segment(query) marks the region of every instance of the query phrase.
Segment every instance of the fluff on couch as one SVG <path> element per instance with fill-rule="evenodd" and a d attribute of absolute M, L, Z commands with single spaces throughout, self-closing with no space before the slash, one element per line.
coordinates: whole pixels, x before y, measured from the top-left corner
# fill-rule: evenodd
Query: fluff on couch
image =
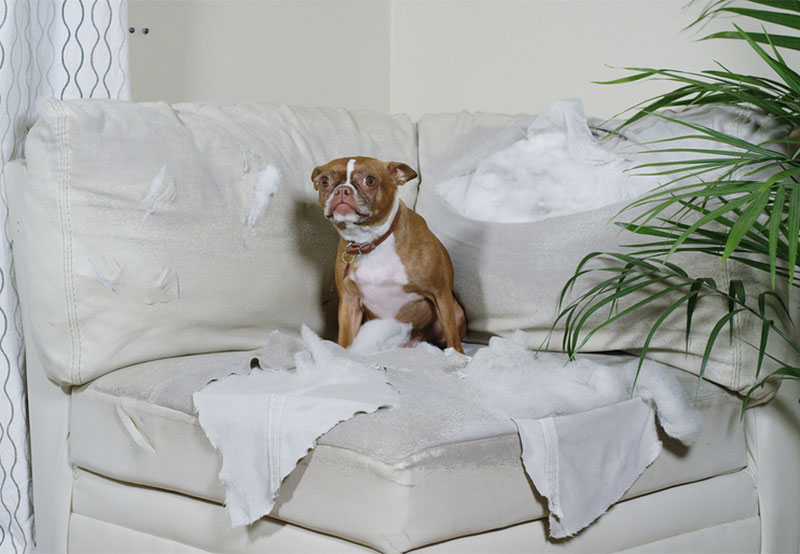
<path fill-rule="evenodd" d="M 522 225 L 478 223 L 459 216 L 435 194 L 436 184 L 480 155 L 480 144 L 519 137 L 521 116 L 434 113 L 415 123 L 405 116 L 276 105 L 207 103 L 181 104 L 41 100 L 38 106 L 40 117 L 26 141 L 26 161 L 8 165 L 6 176 L 16 271 L 26 343 L 37 543 L 42 551 L 410 551 L 438 552 L 680 550 L 797 551 L 800 475 L 781 469 L 800 457 L 796 394 L 789 386 L 761 390 L 758 405 L 740 419 L 741 396 L 755 379 L 753 358 L 742 344 L 754 330 L 743 324 L 733 342 L 717 351 L 695 400 L 704 417 L 699 440 L 688 449 L 665 438 L 665 449 L 618 503 L 596 523 L 568 541 L 549 542 L 545 530 L 546 509 L 521 469 L 519 440 L 512 424 L 436 389 L 399 408 L 357 417 L 334 428 L 282 483 L 274 512 L 250 526 L 231 528 L 223 507 L 224 491 L 218 479 L 221 460 L 199 427 L 191 394 L 249 361 L 274 329 L 296 334 L 304 323 L 325 337 L 334 335 L 336 299 L 331 273 L 337 237 L 320 215 L 309 179 L 312 168 L 330 159 L 356 154 L 417 164 L 421 179 L 402 187 L 401 198 L 421 213 L 449 249 L 456 271 L 456 288 L 470 318 L 470 339 L 524 332 L 530 346 L 539 346 L 554 320 L 559 290 L 584 254 L 621 241 L 607 222 L 618 206 Z M 677 330 L 652 346 L 653 355 L 670 365 L 687 391 L 696 388 L 697 351 L 686 352 Z M 645 335 L 639 325 L 610 328 L 588 345 L 594 351 L 635 351 Z M 253 198 L 259 173 L 274 168 L 282 179 L 266 211 Z M 698 267 L 719 272 L 721 282 L 744 270 L 697 260 Z"/>

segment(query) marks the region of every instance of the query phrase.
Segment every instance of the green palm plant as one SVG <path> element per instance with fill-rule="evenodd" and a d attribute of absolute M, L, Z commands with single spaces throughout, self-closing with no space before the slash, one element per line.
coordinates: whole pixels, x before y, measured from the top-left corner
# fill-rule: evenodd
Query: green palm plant
<path fill-rule="evenodd" d="M 631 75 L 605 84 L 620 84 L 649 79 L 662 79 L 680 84 L 676 89 L 640 103 L 617 130 L 646 117 L 660 117 L 684 126 L 687 134 L 658 144 L 656 152 L 666 155 L 682 154 L 679 159 L 641 164 L 637 171 L 662 176 L 667 182 L 622 209 L 615 224 L 640 238 L 626 253 L 594 252 L 585 257 L 563 289 L 554 329 L 561 323 L 565 328 L 562 347 L 573 357 L 596 331 L 667 297 L 670 305 L 655 319 L 642 346 L 640 368 L 651 341 L 665 320 L 680 308 L 686 311 L 685 327 L 687 346 L 699 297 L 711 295 L 725 298 L 729 310 L 713 326 L 707 339 L 699 375 L 702 379 L 714 346 L 726 327 L 732 328 L 739 314 L 750 313 L 761 322 L 761 335 L 758 350 L 757 387 L 769 380 L 800 379 L 800 369 L 797 363 L 800 347 L 794 340 L 789 308 L 772 289 L 754 294 L 743 281 L 732 281 L 725 291 L 709 277 L 691 276 L 669 258 L 677 252 L 696 252 L 747 265 L 769 274 L 773 289 L 779 279 L 794 287 L 800 286 L 797 276 L 800 218 L 800 75 L 785 61 L 780 49 L 800 50 L 800 0 L 715 0 L 706 5 L 692 26 L 726 14 L 763 24 L 757 32 L 746 31 L 734 24 L 734 30 L 707 35 L 704 39 L 734 39 L 746 42 L 775 76 L 771 78 L 736 73 L 724 67 L 697 73 L 666 69 L 627 68 Z M 712 104 L 749 106 L 787 125 L 786 137 L 758 144 L 701 125 L 668 117 L 663 110 Z M 771 357 L 766 346 L 771 335 L 791 345 L 792 359 L 777 360 L 778 370 L 761 376 L 762 361 Z M 570 303 L 565 299 L 589 273 L 602 277 Z M 766 308 L 768 298 L 775 301 L 790 322 L 787 328 L 771 317 Z M 652 285 L 661 285 L 660 291 L 621 309 L 625 300 Z M 787 34 L 767 33 L 763 22 L 788 30 Z M 704 147 L 680 145 L 686 139 L 700 140 Z M 592 318 L 605 311 L 609 313 L 599 324 Z M 630 213 L 630 221 L 618 220 Z"/>

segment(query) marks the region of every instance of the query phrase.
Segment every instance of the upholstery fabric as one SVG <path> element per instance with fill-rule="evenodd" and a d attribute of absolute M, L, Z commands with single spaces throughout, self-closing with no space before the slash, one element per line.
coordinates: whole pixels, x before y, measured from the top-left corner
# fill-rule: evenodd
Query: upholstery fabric
<path fill-rule="evenodd" d="M 417 128 L 407 117 L 270 105 L 213 103 L 179 105 L 41 101 L 41 117 L 27 142 L 28 168 L 9 185 L 9 228 L 13 235 L 28 359 L 37 520 L 42 551 L 75 550 L 141 549 L 287 552 L 297 544 L 318 550 L 351 550 L 355 542 L 390 552 L 424 547 L 433 551 L 495 551 L 525 544 L 524 550 L 617 550 L 682 536 L 722 546 L 718 529 L 734 529 L 747 551 L 755 544 L 761 492 L 778 497 L 761 503 L 777 522 L 762 525 L 770 532 L 784 520 L 773 516 L 794 505 L 784 497 L 781 473 L 768 460 L 780 446 L 772 415 L 750 420 L 747 450 L 739 396 L 705 381 L 696 398 L 705 419 L 700 439 L 690 449 L 665 439 L 665 450 L 607 515 L 568 543 L 547 543 L 543 520 L 547 514 L 521 469 L 519 441 L 512 422 L 498 419 L 440 382 L 418 392 L 399 409 L 358 416 L 328 432 L 283 483 L 274 512 L 248 529 L 230 530 L 223 506 L 219 456 L 206 439 L 192 410 L 191 395 L 210 380 L 247 369 L 272 329 L 295 333 L 303 322 L 328 338 L 335 327 L 332 269 L 336 235 L 320 214 L 309 178 L 312 167 L 335 157 L 362 154 L 417 164 Z M 468 171 L 473 160 L 517 139 L 528 116 L 474 115 L 426 117 L 421 124 L 423 189 L 417 206 L 454 255 L 458 291 L 467 307 L 474 339 L 522 328 L 536 347 L 555 314 L 554 296 L 577 262 L 568 254 L 575 246 L 617 244 L 604 225 L 612 213 L 592 212 L 583 221 L 555 220 L 542 227 L 469 225 L 436 205 L 432 187 L 450 171 Z M 721 344 L 706 376 L 740 393 L 753 376 L 745 354 Z M 641 329 L 630 326 L 597 337 L 592 349 L 631 349 L 641 342 Z M 677 351 L 682 332 L 650 352 L 672 364 L 695 370 L 696 357 Z M 280 173 L 279 188 L 264 211 L 258 201 L 262 172 Z M 415 205 L 416 182 L 400 189 L 408 206 Z M 795 535 L 777 532 L 781 537 L 763 542 L 770 548 L 791 542 Z M 675 370 L 688 391 L 696 390 L 697 377 Z"/>
<path fill-rule="evenodd" d="M 761 409 L 748 411 L 745 415 L 748 461 L 759 487 L 762 543 L 761 552 L 791 552 L 797 550 L 800 543 L 800 527 L 786 524 L 784 514 L 800 514 L 800 482 L 786 478 L 785 464 L 787 460 L 797 460 L 800 456 L 800 411 L 797 404 L 800 393 L 800 381 L 784 381 L 775 399 Z"/>
<path fill-rule="evenodd" d="M 420 166 L 422 178 L 417 209 L 450 252 L 455 272 L 455 289 L 468 314 L 470 338 L 480 340 L 492 335 L 510 336 L 517 328 L 526 331 L 530 348 L 562 349 L 563 321 L 549 334 L 558 313 L 558 299 L 564 286 L 586 254 L 595 251 L 623 251 L 622 245 L 636 241 L 610 223 L 624 203 L 531 223 L 496 223 L 475 221 L 461 216 L 436 192 L 437 185 L 448 178 L 467 172 L 489 151 L 502 148 L 523 137 L 529 117 L 463 113 L 427 115 L 419 123 Z M 726 302 L 720 298 L 700 298 L 693 322 L 693 339 L 685 350 L 685 311 L 677 310 L 664 323 L 650 344 L 649 357 L 698 374 L 705 347 L 705 339 L 718 319 L 728 312 Z M 718 340 L 705 373 L 706 378 L 739 393 L 747 393 L 756 381 L 757 351 L 743 343 L 759 344 L 761 323 L 754 317 L 738 317 L 733 340 Z M 584 347 L 585 351 L 636 350 L 644 343 L 651 324 L 675 299 L 666 298 L 637 313 L 635 320 L 621 319 L 597 332 Z M 769 278 L 763 273 L 733 261 L 722 265 L 716 257 L 676 253 L 671 260 L 688 269 L 691 275 L 713 277 L 721 290 L 727 290 L 732 279 L 740 279 L 766 290 Z M 586 275 L 570 298 L 608 276 Z M 773 353 L 780 359 L 789 359 L 788 344 L 773 340 Z M 627 303 L 620 302 L 619 310 L 661 289 L 649 287 Z M 774 394 L 776 386 L 757 389 L 753 399 L 764 399 Z M 602 318 L 589 319 L 599 324 Z"/>
<path fill-rule="evenodd" d="M 318 440 L 318 445 L 281 485 L 272 517 L 359 542 L 375 545 L 404 544 L 408 548 L 545 517 L 547 513 L 531 489 L 520 462 L 520 443 L 513 423 L 434 383 L 423 390 L 407 391 L 400 408 L 359 415 L 335 427 Z M 110 373 L 74 391 L 70 417 L 70 460 L 79 467 L 118 480 L 177 492 L 221 504 L 225 494 L 217 479 L 221 461 L 200 428 L 191 406 L 191 394 L 208 380 L 243 370 L 255 352 L 189 356 L 140 364 Z M 703 383 L 697 401 L 705 421 L 697 443 L 688 449 L 666 438 L 663 452 L 626 494 L 627 498 L 737 470 L 746 465 L 743 426 L 739 419 L 740 401 L 736 396 L 712 384 Z M 695 376 L 674 370 L 682 386 L 693 393 L 697 383 Z"/>
<path fill-rule="evenodd" d="M 66 548 L 71 505 L 72 483 L 74 469 L 69 458 L 68 440 L 70 420 L 71 393 L 48 378 L 42 368 L 42 363 L 35 349 L 29 349 L 26 354 L 26 367 L 32 464 L 32 472 L 36 486 L 32 488 L 36 523 L 35 532 L 36 547 L 39 552 L 59 552 Z M 23 315 L 24 325 L 28 324 L 27 316 Z"/>
<path fill-rule="evenodd" d="M 86 554 L 136 553 L 155 552 L 162 554 L 199 554 L 209 552 L 173 541 L 131 529 L 125 526 L 114 524 L 77 514 L 72 514 L 69 523 L 69 534 L 68 551 Z M 108 547 L 113 544 L 113 548 Z"/>
<path fill-rule="evenodd" d="M 322 215 L 309 177 L 315 165 L 346 155 L 364 155 L 416 164 L 415 127 L 407 117 L 333 109 L 293 108 L 277 105 L 202 103 L 178 105 L 43 99 L 38 106 L 41 116 L 26 141 L 28 184 L 13 207 L 18 249 L 28 251 L 16 269 L 34 326 L 28 329 L 32 344 L 41 350 L 48 376 L 63 384 L 80 384 L 113 369 L 148 360 L 193 353 L 248 349 L 259 346 L 267 332 L 276 328 L 296 332 L 303 323 L 328 337 L 334 332 L 336 300 L 332 271 L 338 236 Z M 260 173 L 271 168 L 281 173 L 277 191 L 264 211 L 258 210 Z M 402 187 L 403 200 L 414 205 L 416 182 Z"/>
<path fill-rule="evenodd" d="M 701 553 L 699 552 L 754 553 L 761 552 L 759 541 L 760 517 L 751 517 L 706 528 L 691 532 L 673 536 L 622 551 L 628 553 L 651 554 L 682 554 L 688 552 Z"/>
<path fill-rule="evenodd" d="M 182 547 L 196 548 L 206 552 L 257 552 L 267 550 L 278 553 L 303 552 L 335 553 L 360 551 L 364 552 L 370 549 L 275 520 L 265 518 L 248 527 L 231 528 L 227 515 L 221 505 L 158 490 L 132 486 L 78 470 L 75 477 L 74 514 L 70 523 L 70 551 L 83 553 L 93 546 L 96 552 L 108 552 L 110 545 L 115 545 L 116 551 L 139 552 L 165 552 Z M 155 548 L 146 544 L 156 542 Z"/>
<path fill-rule="evenodd" d="M 419 553 L 552 552 L 613 552 L 657 541 L 668 547 L 673 537 L 685 546 L 687 537 L 695 539 L 690 550 L 694 552 L 712 551 L 758 552 L 758 502 L 752 477 L 745 471 L 739 471 L 618 503 L 597 523 L 567 542 L 547 542 L 543 519 L 530 521 L 483 533 L 447 540 L 426 547 L 416 535 L 394 537 L 387 541 L 378 535 L 361 538 L 360 543 L 387 553 L 400 552 L 419 547 Z M 267 518 L 258 521 L 252 527 L 229 529 L 223 506 L 159 490 L 129 485 L 78 470 L 76 474 L 74 516 L 70 528 L 70 544 L 99 548 L 101 539 L 121 545 L 120 551 L 146 551 L 138 544 L 146 545 L 158 538 L 165 542 L 164 549 L 176 544 L 214 552 L 367 552 L 365 547 Z M 429 516 L 435 519 L 447 517 L 440 512 Z M 731 536 L 721 539 L 720 530 L 730 532 Z M 96 530 L 104 533 L 98 537 L 92 535 Z M 725 550 L 725 545 L 734 545 L 730 550 Z"/>

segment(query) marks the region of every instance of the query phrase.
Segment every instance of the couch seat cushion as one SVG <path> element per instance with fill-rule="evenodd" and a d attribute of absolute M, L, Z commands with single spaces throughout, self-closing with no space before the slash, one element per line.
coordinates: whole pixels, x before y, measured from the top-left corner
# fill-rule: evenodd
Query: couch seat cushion
<path fill-rule="evenodd" d="M 544 517 L 547 511 L 530 484 L 520 461 L 520 445 L 514 424 L 485 410 L 449 379 L 438 384 L 434 379 L 424 391 L 399 384 L 402 401 L 400 408 L 359 415 L 329 431 L 283 483 L 272 517 L 381 549 L 402 550 Z M 241 352 L 189 356 L 150 362 L 114 371 L 74 391 L 70 425 L 70 455 L 74 465 L 116 480 L 170 490 L 220 503 L 224 502 L 224 490 L 218 480 L 220 457 L 208 442 L 194 414 L 191 397 L 210 380 L 249 370 L 250 353 Z M 743 429 L 739 419 L 740 399 L 713 384 L 703 383 L 697 399 L 705 420 L 698 442 L 688 449 L 663 436 L 665 449 L 625 495 L 631 497 L 740 469 L 746 465 Z M 675 369 L 679 381 L 693 394 L 696 377 Z"/>

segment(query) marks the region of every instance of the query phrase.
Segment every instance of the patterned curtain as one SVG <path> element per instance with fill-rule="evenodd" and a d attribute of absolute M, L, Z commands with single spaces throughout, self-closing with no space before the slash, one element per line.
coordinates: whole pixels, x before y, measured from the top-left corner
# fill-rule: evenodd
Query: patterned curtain
<path fill-rule="evenodd" d="M 22 156 L 25 134 L 36 119 L 35 101 L 38 96 L 129 99 L 127 24 L 127 0 L 0 0 L 0 164 Z M 0 552 L 24 552 L 33 550 L 32 532 L 33 517 L 25 392 L 24 355 L 19 308 L 13 278 L 11 246 L 7 230 L 7 209 L 4 180 L 0 177 L 0 315 L 0 477 Z"/>

